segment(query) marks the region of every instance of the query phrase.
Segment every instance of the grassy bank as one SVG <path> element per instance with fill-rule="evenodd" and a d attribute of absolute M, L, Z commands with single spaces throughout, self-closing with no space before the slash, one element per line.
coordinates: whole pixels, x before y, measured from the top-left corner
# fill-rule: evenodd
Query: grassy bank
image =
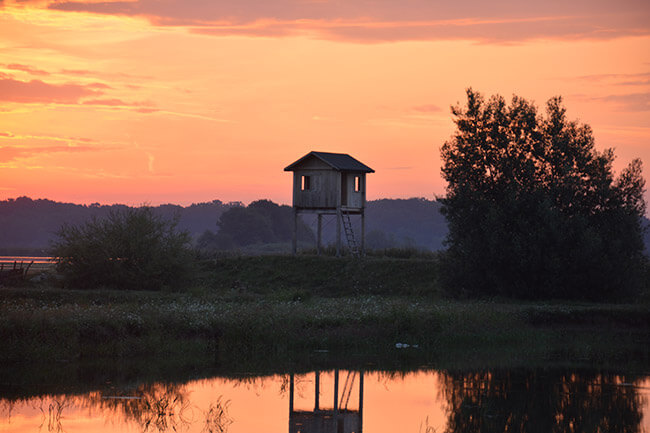
<path fill-rule="evenodd" d="M 0 364 L 4 366 L 28 362 L 69 363 L 100 360 L 125 361 L 163 358 L 168 360 L 249 370 L 265 369 L 268 365 L 295 366 L 323 353 L 346 361 L 436 363 L 448 367 L 477 366 L 504 366 L 583 363 L 594 365 L 637 364 L 641 367 L 649 365 L 650 311 L 645 306 L 588 304 L 545 304 L 447 301 L 428 297 L 346 296 L 331 298 L 312 296 L 305 300 L 282 299 L 281 295 L 240 295 L 237 290 L 221 293 L 183 294 L 140 292 L 90 291 L 26 288 L 12 289 L 0 289 Z M 409 348 L 396 348 L 397 343 L 408 344 Z"/>
<path fill-rule="evenodd" d="M 623 369 L 647 373 L 650 362 L 650 309 L 647 304 L 540 303 L 505 301 L 453 301 L 442 297 L 435 282 L 436 262 L 428 258 L 402 259 L 379 257 L 357 260 L 328 256 L 225 257 L 203 262 L 195 284 L 185 293 L 96 290 L 71 290 L 58 287 L 56 278 L 40 278 L 22 287 L 0 289 L 0 394 L 37 385 L 59 387 L 73 376 L 80 383 L 95 383 L 114 376 L 163 377 L 190 376 L 195 372 L 218 372 L 222 374 L 267 373 L 337 367 L 342 368 L 407 369 L 425 365 L 443 369 L 567 366 Z"/>
<path fill-rule="evenodd" d="M 270 256 L 226 256 L 203 262 L 200 285 L 212 291 L 220 292 L 234 290 L 240 293 L 266 294 L 271 295 L 294 293 L 297 297 L 314 296 L 329 297 L 359 295 L 403 295 L 440 296 L 436 280 L 437 270 L 437 262 L 430 258 L 419 258 L 369 257 L 362 260 L 345 257 L 320 257 L 313 255 L 288 256 L 284 255 L 272 255 Z"/>

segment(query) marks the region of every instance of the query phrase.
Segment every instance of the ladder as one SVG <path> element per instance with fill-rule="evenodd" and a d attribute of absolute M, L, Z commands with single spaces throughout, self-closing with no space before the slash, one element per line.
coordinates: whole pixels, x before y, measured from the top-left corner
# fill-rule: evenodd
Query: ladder
<path fill-rule="evenodd" d="M 352 390 L 356 377 L 357 371 L 351 373 L 348 370 L 348 374 L 346 378 L 343 390 L 341 397 L 341 407 L 343 410 L 347 410 Z"/>
<path fill-rule="evenodd" d="M 342 212 L 341 215 L 343 225 L 347 241 L 351 254 L 356 257 L 360 257 L 360 251 L 355 239 L 354 233 L 349 213 Z"/>

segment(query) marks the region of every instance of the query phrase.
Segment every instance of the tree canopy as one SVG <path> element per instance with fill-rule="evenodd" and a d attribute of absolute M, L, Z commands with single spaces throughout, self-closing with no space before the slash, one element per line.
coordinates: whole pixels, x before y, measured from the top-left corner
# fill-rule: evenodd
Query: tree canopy
<path fill-rule="evenodd" d="M 443 282 L 448 290 L 457 293 L 500 295 L 535 298 L 546 297 L 594 299 L 613 298 L 631 294 L 639 287 L 643 260 L 643 235 L 642 220 L 645 210 L 644 185 L 641 160 L 635 159 L 616 178 L 613 172 L 614 151 L 610 149 L 599 152 L 595 147 L 591 127 L 568 119 L 560 97 L 550 99 L 543 114 L 533 103 L 515 95 L 509 105 L 497 94 L 486 101 L 480 93 L 467 89 L 467 106 L 451 107 L 457 131 L 441 148 L 443 178 L 448 182 L 442 210 L 450 226 L 443 263 Z"/>

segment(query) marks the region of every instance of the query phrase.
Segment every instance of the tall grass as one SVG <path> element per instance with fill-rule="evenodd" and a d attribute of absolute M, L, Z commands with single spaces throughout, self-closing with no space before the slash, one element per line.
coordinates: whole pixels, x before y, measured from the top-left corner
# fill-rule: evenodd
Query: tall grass
<path fill-rule="evenodd" d="M 421 362 L 467 362 L 510 363 L 512 359 L 569 362 L 576 358 L 592 362 L 617 362 L 633 350 L 638 362 L 649 361 L 650 311 L 641 305 L 582 305 L 444 301 L 423 297 L 351 296 L 331 298 L 313 296 L 306 300 L 290 299 L 275 295 L 240 295 L 236 289 L 220 294 L 192 294 L 104 291 L 79 291 L 28 289 L 0 289 L 0 339 L 4 347 L 0 354 L 0 366 L 28 361 L 71 362 L 103 359 L 126 360 L 161 357 L 182 359 L 207 364 L 263 368 L 273 363 L 287 365 L 323 351 L 350 359 L 356 356 L 387 359 L 413 358 Z"/>

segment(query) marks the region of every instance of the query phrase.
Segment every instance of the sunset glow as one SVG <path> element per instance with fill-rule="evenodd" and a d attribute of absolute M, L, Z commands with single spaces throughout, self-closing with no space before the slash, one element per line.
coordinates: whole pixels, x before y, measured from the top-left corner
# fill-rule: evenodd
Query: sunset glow
<path fill-rule="evenodd" d="M 80 203 L 192 203 L 219 199 L 224 201 L 266 199 L 289 204 L 292 178 L 282 168 L 312 150 L 348 153 L 377 171 L 368 179 L 368 198 L 432 197 L 445 193 L 440 173 L 439 147 L 454 131 L 449 107 L 463 101 L 465 89 L 470 86 L 485 94 L 519 95 L 535 101 L 541 108 L 551 96 L 562 95 L 570 117 L 592 125 L 598 148 L 616 148 L 618 170 L 636 156 L 644 160 L 646 179 L 650 179 L 650 4 L 642 1 L 523 2 L 507 0 L 494 5 L 478 1 L 432 2 L 427 0 L 358 2 L 287 0 L 226 2 L 203 0 L 157 2 L 153 0 L 109 1 L 0 0 L 0 200 L 24 195 Z"/>

